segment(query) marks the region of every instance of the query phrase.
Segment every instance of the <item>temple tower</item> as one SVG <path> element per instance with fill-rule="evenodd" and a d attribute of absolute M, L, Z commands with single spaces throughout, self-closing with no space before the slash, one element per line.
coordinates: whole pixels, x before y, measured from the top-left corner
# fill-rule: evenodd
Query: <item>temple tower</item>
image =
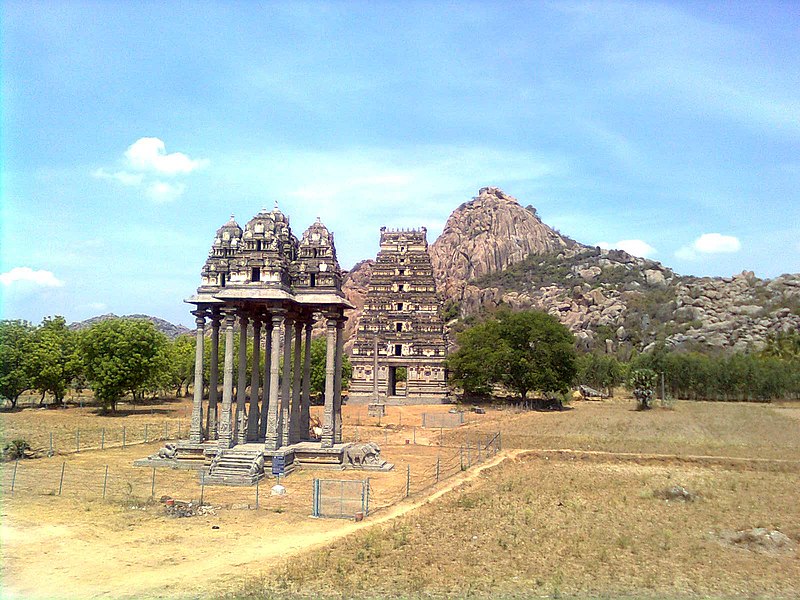
<path fill-rule="evenodd" d="M 372 273 L 363 312 L 352 351 L 353 376 L 350 386 L 350 398 L 355 402 L 383 402 L 402 404 L 442 402 L 448 394 L 446 378 L 446 343 L 441 312 L 442 303 L 436 291 L 425 228 L 393 230 L 382 227 L 381 231 L 380 248 Z"/>

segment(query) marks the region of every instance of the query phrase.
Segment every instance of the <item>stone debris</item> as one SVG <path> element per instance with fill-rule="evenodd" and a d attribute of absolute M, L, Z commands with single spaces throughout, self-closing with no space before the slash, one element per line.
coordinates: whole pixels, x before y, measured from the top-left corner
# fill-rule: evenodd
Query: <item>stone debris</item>
<path fill-rule="evenodd" d="M 675 501 L 692 502 L 698 499 L 699 495 L 680 485 L 673 485 L 656 492 L 654 495 L 667 501 Z"/>
<path fill-rule="evenodd" d="M 198 516 L 215 515 L 219 507 L 215 507 L 205 504 L 201 505 L 190 501 L 186 502 L 174 499 L 168 496 L 162 496 L 160 500 L 164 505 L 166 515 L 171 518 L 181 518 Z"/>
<path fill-rule="evenodd" d="M 730 546 L 745 549 L 754 552 L 772 554 L 781 554 L 794 552 L 797 547 L 797 542 L 778 530 L 770 530 L 766 528 L 757 527 L 751 529 L 735 531 L 725 531 L 721 533 L 719 537 L 723 543 Z"/>

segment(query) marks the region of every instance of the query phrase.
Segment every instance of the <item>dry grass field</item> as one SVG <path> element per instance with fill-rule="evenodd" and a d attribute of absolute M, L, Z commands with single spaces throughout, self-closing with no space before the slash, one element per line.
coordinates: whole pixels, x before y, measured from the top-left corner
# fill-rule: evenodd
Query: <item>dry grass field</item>
<path fill-rule="evenodd" d="M 455 430 L 420 429 L 422 412 L 446 412 L 448 407 L 392 407 L 382 420 L 367 418 L 365 407 L 345 406 L 345 439 L 378 440 L 395 471 L 371 474 L 373 508 L 384 506 L 363 522 L 309 518 L 313 477 L 362 478 L 362 473 L 300 471 L 286 479 L 287 496 L 270 497 L 262 485 L 258 511 L 253 488 L 206 488 L 204 500 L 215 508 L 211 514 L 185 519 L 168 518 L 157 500 L 164 493 L 183 500 L 198 500 L 201 486 L 193 473 L 158 470 L 153 502 L 150 470 L 130 467 L 133 460 L 156 451 L 159 443 L 69 454 L 20 462 L 16 493 L 9 494 L 10 463 L 3 466 L 2 535 L 3 598 L 214 598 L 223 590 L 232 598 L 355 597 L 534 597 L 800 598 L 800 503 L 800 408 L 795 406 L 679 402 L 673 410 L 634 411 L 632 401 L 621 399 L 608 402 L 578 402 L 560 413 L 490 410 Z M 462 444 L 500 430 L 508 458 L 491 469 L 443 470 L 440 484 L 431 479 L 437 458 L 457 460 Z M 89 428 L 102 418 L 88 408 L 61 410 L 24 410 L 0 415 L 4 430 L 32 434 L 40 427 L 80 425 Z M 768 552 L 752 544 L 729 544 L 731 533 L 755 527 L 775 528 L 790 537 L 791 547 Z M 661 499 L 661 490 L 680 484 L 699 496 L 694 502 Z M 185 419 L 188 401 L 161 405 L 161 419 Z M 53 477 L 63 466 L 67 475 L 62 497 L 55 494 Z M 107 500 L 99 496 L 105 465 L 112 474 Z M 407 465 L 412 473 L 411 498 L 396 504 L 405 493 Z M 144 412 L 117 418 L 128 422 L 152 416 Z M 37 487 L 37 468 L 50 483 Z M 430 494 L 442 494 L 427 504 Z"/>

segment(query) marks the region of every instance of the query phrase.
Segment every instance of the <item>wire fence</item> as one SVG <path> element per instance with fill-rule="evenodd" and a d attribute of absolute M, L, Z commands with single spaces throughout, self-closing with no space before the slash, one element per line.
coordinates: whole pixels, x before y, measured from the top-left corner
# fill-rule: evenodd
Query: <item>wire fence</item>
<path fill-rule="evenodd" d="M 460 411 L 453 413 L 422 413 L 422 428 L 454 428 L 462 425 L 465 421 L 465 413 Z"/>
<path fill-rule="evenodd" d="M 5 431 L 0 438 L 0 446 L 16 440 L 23 440 L 29 443 L 33 456 L 50 456 L 119 447 L 124 448 L 128 446 L 143 444 L 163 440 L 180 439 L 188 434 L 188 422 L 174 419 L 131 424 L 117 427 L 84 427 L 72 429 L 49 429 L 43 428 L 30 431 Z"/>
<path fill-rule="evenodd" d="M 370 479 L 360 480 L 332 480 L 314 479 L 313 484 L 312 507 L 312 516 L 330 518 L 353 518 L 359 521 L 369 515 Z"/>
<path fill-rule="evenodd" d="M 475 466 L 496 455 L 501 449 L 501 435 L 499 431 L 495 433 L 475 436 L 456 448 L 448 447 L 454 452 L 440 453 L 429 466 L 416 466 L 412 468 L 411 464 L 406 464 L 405 481 L 400 484 L 383 487 L 371 486 L 369 504 L 373 513 L 377 510 L 393 505 L 400 501 L 425 491 L 441 481 Z"/>

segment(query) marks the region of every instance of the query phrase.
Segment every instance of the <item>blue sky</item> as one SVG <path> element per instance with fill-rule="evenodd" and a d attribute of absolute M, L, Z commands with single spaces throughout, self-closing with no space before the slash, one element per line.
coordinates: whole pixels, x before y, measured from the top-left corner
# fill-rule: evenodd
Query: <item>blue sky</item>
<path fill-rule="evenodd" d="M 37 321 L 55 313 L 74 321 L 105 312 L 151 314 L 188 325 L 192 320 L 182 300 L 193 292 L 215 231 L 233 213 L 241 224 L 277 200 L 298 235 L 318 216 L 335 232 L 340 261 L 345 269 L 377 252 L 379 226 L 427 226 L 432 243 L 452 210 L 491 184 L 536 207 L 544 221 L 581 242 L 622 247 L 657 260 L 683 274 L 728 275 L 747 269 L 765 278 L 800 270 L 800 10 L 799 3 L 411 2 L 28 2 L 2 2 L 2 135 L 2 248 L 0 252 L 1 317 Z"/>

